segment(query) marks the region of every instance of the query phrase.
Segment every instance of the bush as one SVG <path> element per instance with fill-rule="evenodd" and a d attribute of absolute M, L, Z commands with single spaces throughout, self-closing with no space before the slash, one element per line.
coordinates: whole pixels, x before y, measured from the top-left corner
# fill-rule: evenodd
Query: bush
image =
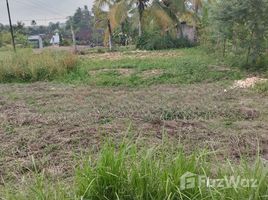
<path fill-rule="evenodd" d="M 15 53 L 11 53 L 7 56 L 0 59 L 0 82 L 12 82 L 16 81 L 21 82 L 29 82 L 45 80 L 52 80 L 55 78 L 63 75 L 74 69 L 78 61 L 75 55 L 67 52 L 58 52 L 46 51 L 39 54 L 34 54 L 31 50 L 27 50 L 23 49 Z"/>
<path fill-rule="evenodd" d="M 201 42 L 207 47 L 212 49 L 212 50 L 221 54 L 221 57 L 229 56 L 233 57 L 235 64 L 252 69 L 262 67 L 262 58 L 266 55 L 267 43 L 268 21 L 267 15 L 268 11 L 268 0 L 231 0 L 227 1 L 217 1 L 209 6 L 209 13 L 203 21 L 203 25 Z M 257 6 L 251 6 L 253 5 L 259 5 Z"/>
<path fill-rule="evenodd" d="M 136 43 L 136 47 L 139 49 L 150 50 L 157 50 L 166 49 L 179 48 L 192 47 L 193 45 L 188 39 L 184 38 L 178 38 L 180 39 L 174 38 L 168 34 L 163 36 L 158 33 L 144 33 L 143 36 L 138 38 Z"/>

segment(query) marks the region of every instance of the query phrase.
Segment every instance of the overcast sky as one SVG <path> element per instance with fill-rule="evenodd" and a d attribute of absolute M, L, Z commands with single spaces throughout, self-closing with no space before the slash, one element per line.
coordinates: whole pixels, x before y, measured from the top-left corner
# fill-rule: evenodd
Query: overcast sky
<path fill-rule="evenodd" d="M 15 23 L 18 21 L 22 21 L 29 26 L 31 20 L 36 20 L 38 25 L 42 25 L 47 24 L 51 21 L 55 22 L 59 21 L 64 22 L 66 17 L 72 15 L 78 7 L 82 7 L 86 4 L 91 10 L 93 0 L 9 0 L 10 7 L 11 11 L 12 22 Z M 0 23 L 7 24 L 8 22 L 8 18 L 6 4 L 6 0 L 0 0 Z"/>

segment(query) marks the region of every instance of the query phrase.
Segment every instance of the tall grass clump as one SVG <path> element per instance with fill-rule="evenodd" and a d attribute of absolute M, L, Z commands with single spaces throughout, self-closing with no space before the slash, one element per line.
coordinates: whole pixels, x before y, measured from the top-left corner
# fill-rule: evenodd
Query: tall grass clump
<path fill-rule="evenodd" d="M 97 159 L 90 159 L 81 167 L 77 170 L 75 187 L 78 199 L 90 199 L 95 200 L 106 199 L 113 200 L 117 199 L 132 200 L 155 200 L 200 199 L 264 199 L 268 192 L 267 168 L 259 160 L 254 164 L 251 165 L 246 162 L 238 166 L 229 162 L 220 164 L 211 162 L 205 153 L 196 153 L 187 156 L 181 149 L 175 150 L 168 145 L 151 149 L 139 148 L 135 145 L 131 145 L 123 144 L 118 146 L 110 144 L 106 144 L 102 149 Z M 195 174 L 194 178 L 196 185 L 192 188 L 186 189 L 182 188 L 182 176 L 190 173 Z M 208 180 L 226 179 L 226 182 L 212 184 L 208 187 L 206 181 L 201 185 L 197 184 L 200 175 Z M 242 178 L 250 181 L 257 179 L 257 184 L 253 187 L 241 184 Z M 232 177 L 239 182 L 238 187 L 234 184 L 228 185 L 229 177 L 232 181 Z M 220 187 L 216 184 L 224 184 L 228 187 Z"/>
<path fill-rule="evenodd" d="M 63 76 L 74 69 L 76 67 L 78 60 L 76 56 L 68 52 L 57 51 L 45 51 L 41 53 L 34 53 L 30 50 L 24 50 L 26 49 L 18 51 L 17 53 L 10 53 L 6 56 L 0 59 L 0 82 L 31 82 L 45 80 L 52 80 L 58 77 Z"/>
<path fill-rule="evenodd" d="M 162 145 L 151 148 L 146 148 L 140 144 L 132 144 L 124 142 L 118 145 L 108 142 L 101 149 L 99 153 L 95 153 L 80 162 L 77 162 L 75 175 L 72 183 L 68 181 L 64 184 L 64 180 L 58 181 L 42 172 L 35 171 L 30 179 L 23 178 L 23 182 L 14 186 L 4 183 L 3 191 L 0 184 L 0 199 L 9 200 L 100 200 L 192 200 L 199 200 L 212 199 L 216 200 L 231 199 L 237 200 L 246 199 L 267 199 L 268 195 L 268 186 L 267 167 L 259 158 L 254 162 L 243 160 L 239 163 L 232 163 L 229 161 L 218 161 L 214 157 L 214 153 L 209 153 L 205 151 L 200 151 L 196 153 L 185 154 L 181 148 L 178 148 L 164 142 Z"/>

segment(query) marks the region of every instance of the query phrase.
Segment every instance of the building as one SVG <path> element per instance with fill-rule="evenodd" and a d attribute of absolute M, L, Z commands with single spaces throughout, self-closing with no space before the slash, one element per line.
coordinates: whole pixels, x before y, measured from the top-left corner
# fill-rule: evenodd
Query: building
<path fill-rule="evenodd" d="M 36 48 L 43 48 L 43 40 L 41 36 L 39 35 L 32 35 L 34 36 L 29 36 L 28 39 L 28 43 L 29 43 L 31 47 Z"/>
<path fill-rule="evenodd" d="M 54 45 L 52 46 L 56 45 L 60 45 L 60 36 L 58 32 L 56 32 L 55 35 L 53 35 L 50 41 L 50 44 Z"/>

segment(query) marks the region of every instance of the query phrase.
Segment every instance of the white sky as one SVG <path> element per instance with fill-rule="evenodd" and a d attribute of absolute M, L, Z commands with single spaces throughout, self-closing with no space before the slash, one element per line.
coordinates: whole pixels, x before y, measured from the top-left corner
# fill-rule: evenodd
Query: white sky
<path fill-rule="evenodd" d="M 12 22 L 14 24 L 18 21 L 23 21 L 26 25 L 30 25 L 31 20 L 36 20 L 37 25 L 44 25 L 49 23 L 50 21 L 55 22 L 59 21 L 64 22 L 66 17 L 74 14 L 75 10 L 79 7 L 83 7 L 86 5 L 91 9 L 94 0 L 9 0 L 10 8 L 11 12 Z M 8 24 L 8 17 L 6 5 L 6 0 L 0 0 L 0 23 Z"/>

